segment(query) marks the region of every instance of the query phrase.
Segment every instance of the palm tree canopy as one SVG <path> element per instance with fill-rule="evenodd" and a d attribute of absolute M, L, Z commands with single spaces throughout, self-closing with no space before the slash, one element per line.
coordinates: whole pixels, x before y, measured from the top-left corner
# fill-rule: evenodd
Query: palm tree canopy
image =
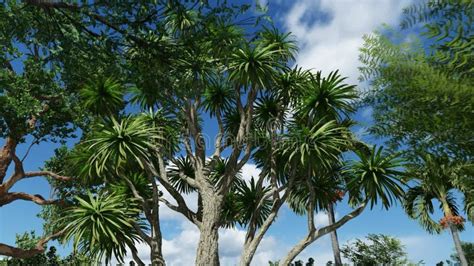
<path fill-rule="evenodd" d="M 107 263 L 113 257 L 117 258 L 119 261 L 123 261 L 127 247 L 132 247 L 141 240 L 134 228 L 133 224 L 139 220 L 138 215 L 140 211 L 132 202 L 127 202 L 122 196 L 118 196 L 111 194 L 100 194 L 94 197 L 90 192 L 86 198 L 76 197 L 78 204 L 71 208 L 65 210 L 63 217 L 57 221 L 64 226 L 65 233 L 63 237 L 63 242 L 73 241 L 74 250 L 80 250 L 96 258 L 100 261 L 105 257 Z"/>
<path fill-rule="evenodd" d="M 282 67 L 276 59 L 277 52 L 274 48 L 274 45 L 266 45 L 268 46 L 259 45 L 251 46 L 246 44 L 244 47 L 237 50 L 232 56 L 229 65 L 229 78 L 238 84 L 245 86 L 257 86 L 261 88 L 264 88 L 270 85 L 276 73 L 276 69 Z"/>
<path fill-rule="evenodd" d="M 94 80 L 88 82 L 80 91 L 80 95 L 83 100 L 84 106 L 94 114 L 97 115 L 115 115 L 123 108 L 124 104 L 123 98 L 125 89 L 116 79 L 110 78 L 104 78 L 100 79 Z"/>
<path fill-rule="evenodd" d="M 352 201 L 357 202 L 363 199 L 370 201 L 371 208 L 380 201 L 383 207 L 387 209 L 396 201 L 402 199 L 404 195 L 403 182 L 404 173 L 401 170 L 403 163 L 398 154 L 390 154 L 382 149 L 382 147 L 378 148 L 375 145 L 369 155 L 358 150 L 356 153 L 360 160 L 350 162 L 346 173 L 349 177 L 347 184 L 348 189 Z"/>
<path fill-rule="evenodd" d="M 106 168 L 112 172 L 120 172 L 119 170 L 129 162 L 134 162 L 139 164 L 142 169 L 144 167 L 143 162 L 148 160 L 148 150 L 155 148 L 156 140 L 164 140 L 158 128 L 151 127 L 142 119 L 138 119 L 135 117 L 124 117 L 118 122 L 114 117 L 104 123 L 98 125 L 98 130 L 84 143 L 88 150 L 94 150 L 94 153 L 89 160 L 89 163 L 94 166 L 94 169 L 98 175 L 105 172 Z"/>
<path fill-rule="evenodd" d="M 346 116 L 355 111 L 353 100 L 357 98 L 356 90 L 356 86 L 344 83 L 345 78 L 340 75 L 338 71 L 331 72 L 327 77 L 322 77 L 321 71 L 311 75 L 310 84 L 305 94 L 303 103 L 298 108 L 298 116 L 303 117 L 307 117 L 311 120 L 320 119 L 326 116 L 330 119 L 340 119 L 342 113 Z"/>
<path fill-rule="evenodd" d="M 404 203 L 405 210 L 410 217 L 419 221 L 422 226 L 430 233 L 440 233 L 443 228 L 442 222 L 437 222 L 434 217 L 436 209 L 433 202 L 438 201 L 440 205 L 437 209 L 442 211 L 447 218 L 456 217 L 460 217 L 460 212 L 455 195 L 457 190 L 463 192 L 464 188 L 455 185 L 456 181 L 466 174 L 464 166 L 450 161 L 448 157 L 427 153 L 419 155 L 420 161 L 409 165 L 409 176 L 415 184 L 407 192 Z M 467 214 L 468 218 L 472 220 L 470 205 L 473 199 L 469 197 L 469 191 L 466 190 L 464 201 L 465 210 Z M 456 224 L 458 230 L 463 230 L 463 225 L 462 220 Z"/>

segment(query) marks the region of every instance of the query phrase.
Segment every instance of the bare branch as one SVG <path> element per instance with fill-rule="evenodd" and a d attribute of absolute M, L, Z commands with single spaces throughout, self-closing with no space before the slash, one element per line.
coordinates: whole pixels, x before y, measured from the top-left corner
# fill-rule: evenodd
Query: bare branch
<path fill-rule="evenodd" d="M 2 206 L 10 203 L 14 201 L 19 200 L 31 201 L 39 205 L 51 205 L 60 203 L 63 201 L 57 199 L 53 200 L 47 200 L 42 197 L 42 196 L 37 194 L 33 195 L 21 192 L 12 192 L 10 193 L 2 194 L 0 197 L 0 206 Z"/>
<path fill-rule="evenodd" d="M 0 255 L 8 256 L 16 258 L 29 258 L 35 255 L 40 254 L 44 252 L 46 247 L 45 248 L 46 243 L 57 238 L 63 234 L 64 234 L 65 230 L 64 229 L 51 235 L 45 237 L 39 240 L 34 248 L 28 249 L 23 249 L 15 247 L 0 243 Z"/>
<path fill-rule="evenodd" d="M 72 179 L 71 177 L 59 175 L 53 172 L 49 171 L 34 171 L 32 172 L 27 172 L 24 174 L 24 178 L 28 178 L 42 176 L 48 176 L 53 179 L 61 181 L 71 181 Z"/>
<path fill-rule="evenodd" d="M 306 237 L 296 244 L 282 261 L 284 266 L 288 264 L 309 245 L 321 237 L 337 229 L 342 226 L 349 221 L 353 219 L 362 213 L 365 208 L 367 204 L 367 200 L 351 212 L 347 214 L 337 222 L 331 225 L 326 226 L 308 233 Z M 313 214 L 311 212 L 311 217 Z"/>

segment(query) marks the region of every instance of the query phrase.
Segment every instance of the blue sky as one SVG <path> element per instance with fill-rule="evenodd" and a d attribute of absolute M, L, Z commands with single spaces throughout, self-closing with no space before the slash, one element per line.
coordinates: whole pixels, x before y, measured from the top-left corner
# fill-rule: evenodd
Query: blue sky
<path fill-rule="evenodd" d="M 357 85 L 358 48 L 362 45 L 362 36 L 371 32 L 384 23 L 394 26 L 398 26 L 402 8 L 411 2 L 407 0 L 297 0 L 291 1 L 278 0 L 270 2 L 269 11 L 277 27 L 293 33 L 299 42 L 300 50 L 296 63 L 305 68 L 310 68 L 327 73 L 332 70 L 340 69 L 343 75 L 348 76 L 348 81 Z M 448 259 L 453 250 L 452 238 L 446 231 L 440 235 L 428 235 L 415 221 L 409 220 L 399 205 L 386 211 L 377 206 L 372 210 L 367 209 L 362 215 L 348 223 L 338 231 L 341 244 L 352 239 L 363 237 L 369 233 L 382 233 L 398 237 L 406 247 L 410 259 L 414 262 L 424 260 L 427 265 L 433 265 L 441 260 Z M 188 265 L 193 260 L 196 246 L 199 235 L 197 229 L 178 214 L 162 206 L 161 215 L 164 238 L 163 249 L 168 265 Z M 276 222 L 269 231 L 254 259 L 254 265 L 266 265 L 268 261 L 280 259 L 294 244 L 306 234 L 306 219 L 293 214 L 285 207 L 280 213 Z M 42 232 L 42 220 L 35 216 L 41 208 L 29 202 L 18 201 L 0 208 L 0 242 L 14 244 L 15 234 L 35 229 L 37 233 Z M 222 265 L 236 265 L 245 233 L 238 228 L 230 230 L 222 230 L 220 240 Z M 329 237 L 324 237 L 313 244 L 302 253 L 300 258 L 305 260 L 309 257 L 313 257 L 318 265 L 322 265 L 329 260 L 333 260 Z M 25 170 L 35 170 L 42 166 L 44 161 L 52 156 L 57 144 L 47 143 L 34 147 L 25 163 Z M 22 191 L 47 197 L 52 193 L 46 180 L 39 178 L 21 181 L 14 187 L 14 191 Z M 365 134 L 364 127 L 370 124 L 371 109 L 359 110 L 355 117 L 362 125 L 355 130 L 363 139 L 375 144 L 380 142 Z M 461 235 L 461 240 L 474 242 L 474 230 L 470 223 Z M 243 170 L 244 178 L 258 175 L 258 171 L 253 164 L 247 164 Z M 351 209 L 344 204 L 339 204 L 336 210 L 337 216 L 341 217 Z M 327 222 L 327 216 L 323 213 L 317 213 L 316 218 L 317 224 L 322 225 Z M 146 261 L 148 252 L 145 246 L 139 245 L 140 253 Z M 191 206 L 196 198 L 195 194 L 187 196 Z M 210 136 L 216 129 L 212 126 L 205 129 Z M 17 149 L 20 155 L 25 152 L 26 144 Z M 67 247 L 60 251 L 67 252 Z"/>

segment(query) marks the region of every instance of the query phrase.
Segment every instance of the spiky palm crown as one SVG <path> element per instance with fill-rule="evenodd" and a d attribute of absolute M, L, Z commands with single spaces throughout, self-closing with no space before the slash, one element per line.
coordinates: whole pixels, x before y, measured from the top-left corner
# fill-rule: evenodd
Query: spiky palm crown
<path fill-rule="evenodd" d="M 87 197 L 83 198 L 77 197 L 78 205 L 65 210 L 62 218 L 58 220 L 65 232 L 62 238 L 63 242 L 73 241 L 73 246 L 74 250 L 79 250 L 88 254 L 100 261 L 104 258 L 107 262 L 114 257 L 122 262 L 128 247 L 134 247 L 135 243 L 142 241 L 136 232 L 133 226 L 135 222 L 140 223 L 138 215 L 140 211 L 135 206 L 133 202 L 125 201 L 123 197 L 110 194 L 100 194 L 95 196 L 89 193 Z"/>
<path fill-rule="evenodd" d="M 246 87 L 253 86 L 257 86 L 260 88 L 266 88 L 274 78 L 276 70 L 283 67 L 277 60 L 277 53 L 274 49 L 273 45 L 266 46 L 262 45 L 245 45 L 244 47 L 240 48 L 232 54 L 229 64 L 229 79 Z"/>
<path fill-rule="evenodd" d="M 98 79 L 89 81 L 80 91 L 80 95 L 83 100 L 84 106 L 94 114 L 97 115 L 116 115 L 124 106 L 124 98 L 123 100 L 125 90 L 118 80 L 111 78 L 100 78 Z"/>
<path fill-rule="evenodd" d="M 235 104 L 235 92 L 233 88 L 229 85 L 228 81 L 222 79 L 218 79 L 214 78 L 209 81 L 209 84 L 206 88 L 202 105 L 205 111 L 209 112 L 212 117 L 216 115 L 217 113 L 221 114 L 231 109 Z"/>
<path fill-rule="evenodd" d="M 160 129 L 152 127 L 142 119 L 135 117 L 125 117 L 118 120 L 113 118 L 98 125 L 98 130 L 82 144 L 89 150 L 94 150 L 94 154 L 89 158 L 89 164 L 93 166 L 90 170 L 94 170 L 98 176 L 108 171 L 119 174 L 127 165 L 130 161 L 138 164 L 144 170 L 144 163 L 148 161 L 149 150 L 156 148 L 156 143 L 163 139 Z"/>
<path fill-rule="evenodd" d="M 257 99 L 254 105 L 254 117 L 253 121 L 256 127 L 263 131 L 273 131 L 278 129 L 282 129 L 286 120 L 287 116 L 287 111 L 284 105 L 280 100 L 277 95 L 273 94 L 265 94 Z"/>
<path fill-rule="evenodd" d="M 398 154 L 391 154 L 379 147 L 374 146 L 369 154 L 361 151 L 355 151 L 358 157 L 358 161 L 351 161 L 348 166 L 346 173 L 350 177 L 347 183 L 347 185 L 351 200 L 356 202 L 363 198 L 370 202 L 371 208 L 380 201 L 383 207 L 387 209 L 392 205 L 404 197 L 404 191 L 403 187 L 405 183 L 403 180 L 404 174 L 402 171 L 403 161 Z"/>
<path fill-rule="evenodd" d="M 273 45 L 275 51 L 276 51 L 283 61 L 293 60 L 295 59 L 295 55 L 298 51 L 298 47 L 296 42 L 291 33 L 284 33 L 275 27 L 269 28 L 265 27 L 263 31 L 260 34 L 260 39 L 257 41 L 265 46 Z"/>
<path fill-rule="evenodd" d="M 297 116 L 309 118 L 310 122 L 316 120 L 326 117 L 329 119 L 340 119 L 348 116 L 355 111 L 353 102 L 357 97 L 355 85 L 351 85 L 344 83 L 345 78 L 340 75 L 337 70 L 329 73 L 328 77 L 322 77 L 321 71 L 312 75 L 310 84 L 302 102 L 297 108 Z"/>

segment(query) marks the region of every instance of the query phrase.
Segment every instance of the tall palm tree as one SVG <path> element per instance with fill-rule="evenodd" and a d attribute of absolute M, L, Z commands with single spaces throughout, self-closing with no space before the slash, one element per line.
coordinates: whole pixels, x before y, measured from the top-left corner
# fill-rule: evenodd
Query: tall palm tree
<path fill-rule="evenodd" d="M 464 229 L 464 219 L 461 215 L 456 202 L 455 191 L 457 190 L 453 182 L 460 174 L 460 168 L 452 162 L 446 157 L 429 154 L 424 154 L 420 156 L 422 163 L 411 165 L 409 172 L 415 183 L 407 192 L 404 205 L 407 213 L 410 217 L 419 221 L 422 226 L 430 233 L 439 233 L 444 229 L 449 229 L 452 235 L 455 247 L 462 266 L 467 266 L 468 263 L 464 254 L 458 232 Z M 438 223 L 432 216 L 435 212 L 435 208 L 433 204 L 434 199 L 440 203 L 439 208 L 444 216 Z"/>
<path fill-rule="evenodd" d="M 321 71 L 310 75 L 309 82 L 306 90 L 304 90 L 304 100 L 297 107 L 297 118 L 300 122 L 309 124 L 313 123 L 319 119 L 329 121 L 333 120 L 348 128 L 350 125 L 346 123 L 349 115 L 355 111 L 353 103 L 356 97 L 356 86 L 345 83 L 345 78 L 340 75 L 337 71 L 332 71 L 327 77 L 323 77 Z M 336 229 L 331 234 L 331 239 L 336 265 L 342 265 L 341 257 L 339 247 Z M 330 201 L 325 209 L 328 211 L 329 226 L 335 223 L 335 219 L 334 203 Z M 350 149 L 350 145 L 342 150 Z"/>

